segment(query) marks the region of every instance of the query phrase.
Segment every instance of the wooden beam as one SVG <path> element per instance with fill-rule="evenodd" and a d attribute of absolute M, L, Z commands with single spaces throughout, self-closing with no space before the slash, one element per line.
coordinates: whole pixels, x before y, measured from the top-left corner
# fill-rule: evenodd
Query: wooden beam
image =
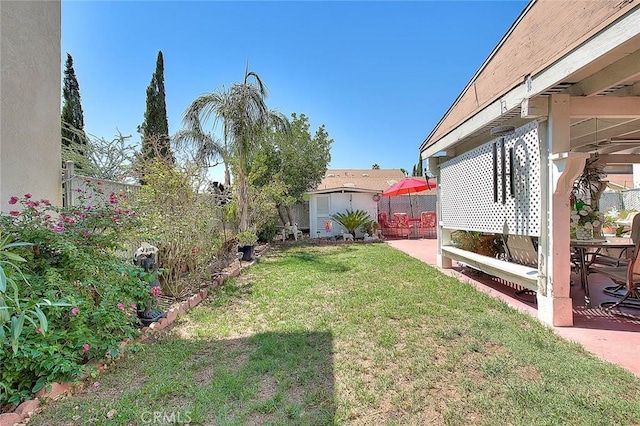
<path fill-rule="evenodd" d="M 549 118 L 548 122 L 549 128 L 549 147 L 551 153 L 570 152 L 570 96 L 566 94 L 553 94 L 548 98 L 549 108 Z"/>
<path fill-rule="evenodd" d="M 532 119 L 548 115 L 548 97 L 532 97 L 534 98 L 524 99 L 521 103 L 521 118 Z"/>
<path fill-rule="evenodd" d="M 640 154 L 600 154 L 598 163 L 611 164 L 640 164 Z"/>
<path fill-rule="evenodd" d="M 640 118 L 640 96 L 622 97 L 605 96 L 599 97 L 576 97 L 571 97 L 570 116 L 574 118 L 596 117 L 601 118 Z"/>
<path fill-rule="evenodd" d="M 588 77 L 571 87 L 568 91 L 569 94 L 576 96 L 592 96 L 617 85 L 634 77 L 640 75 L 640 50 L 631 54 L 604 68 L 598 72 Z"/>

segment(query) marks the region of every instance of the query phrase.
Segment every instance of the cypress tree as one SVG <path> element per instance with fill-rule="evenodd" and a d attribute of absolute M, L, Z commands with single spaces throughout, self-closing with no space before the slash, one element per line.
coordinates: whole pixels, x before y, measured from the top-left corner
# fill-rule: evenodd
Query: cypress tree
<path fill-rule="evenodd" d="M 79 86 L 73 65 L 73 60 L 71 55 L 67 53 L 67 59 L 65 63 L 63 97 L 63 104 L 61 118 L 61 142 L 63 147 L 69 148 L 83 156 L 87 142 L 84 132 L 84 120 Z"/>
<path fill-rule="evenodd" d="M 146 161 L 160 155 L 164 160 L 173 161 L 173 157 L 171 153 L 165 97 L 164 76 L 164 67 L 162 51 L 158 51 L 156 69 L 146 90 L 146 110 L 144 116 L 144 121 L 140 127 L 142 135 L 142 156 Z"/>

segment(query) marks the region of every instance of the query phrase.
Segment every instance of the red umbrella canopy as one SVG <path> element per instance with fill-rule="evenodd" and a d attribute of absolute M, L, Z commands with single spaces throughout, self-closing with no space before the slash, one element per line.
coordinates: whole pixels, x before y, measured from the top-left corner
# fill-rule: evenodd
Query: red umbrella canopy
<path fill-rule="evenodd" d="M 436 187 L 436 183 L 432 181 L 427 182 L 424 178 L 420 177 L 407 177 L 386 189 L 381 195 L 389 197 L 401 195 L 424 191 L 428 189 L 432 189 Z"/>

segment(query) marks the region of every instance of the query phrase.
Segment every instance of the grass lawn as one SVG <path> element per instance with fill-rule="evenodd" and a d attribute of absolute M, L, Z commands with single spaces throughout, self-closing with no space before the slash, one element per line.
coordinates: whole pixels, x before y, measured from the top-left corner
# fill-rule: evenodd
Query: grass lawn
<path fill-rule="evenodd" d="M 90 386 L 71 397 L 48 404 L 40 414 L 34 416 L 29 425 L 146 424 L 173 424 L 190 420 L 192 424 L 222 425 L 269 424 L 340 424 L 393 425 L 426 424 L 551 425 L 564 424 L 623 425 L 640 424 L 640 380 L 623 369 L 595 358 L 577 345 L 565 341 L 533 319 L 418 261 L 383 244 L 297 247 L 268 253 L 259 262 L 181 319 L 157 340 L 143 344 L 140 351 L 118 361 L 110 370 L 96 378 L 100 386 Z"/>

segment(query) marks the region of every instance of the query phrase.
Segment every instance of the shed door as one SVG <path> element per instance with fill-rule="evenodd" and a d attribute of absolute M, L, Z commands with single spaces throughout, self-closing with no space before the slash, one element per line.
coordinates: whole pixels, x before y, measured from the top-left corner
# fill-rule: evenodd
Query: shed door
<path fill-rule="evenodd" d="M 317 232 L 320 237 L 328 237 L 332 235 L 332 231 L 327 232 L 325 229 L 325 222 L 330 219 L 330 196 L 317 196 L 317 208 L 316 212 L 317 224 Z"/>

